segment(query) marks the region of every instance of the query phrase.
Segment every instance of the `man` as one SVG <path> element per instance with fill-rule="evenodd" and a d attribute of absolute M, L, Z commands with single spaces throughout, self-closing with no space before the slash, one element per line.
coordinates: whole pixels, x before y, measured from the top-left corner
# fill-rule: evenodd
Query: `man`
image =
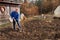
<path fill-rule="evenodd" d="M 10 15 L 13 20 L 13 28 L 15 31 L 15 26 L 16 22 L 17 22 L 19 29 L 20 27 L 19 20 L 19 16 L 18 9 L 16 9 L 16 10 L 11 12 Z"/>

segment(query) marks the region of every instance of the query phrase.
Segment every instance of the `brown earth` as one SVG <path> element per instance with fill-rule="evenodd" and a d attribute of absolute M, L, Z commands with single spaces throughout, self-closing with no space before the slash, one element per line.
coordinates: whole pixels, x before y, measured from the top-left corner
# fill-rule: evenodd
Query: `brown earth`
<path fill-rule="evenodd" d="M 10 26 L 6 28 L 2 28 L 2 29 L 0 29 L 0 40 L 45 40 L 46 39 L 47 40 L 47 39 L 49 40 L 50 38 L 51 40 L 56 40 L 60 38 L 60 19 L 56 19 L 51 21 L 51 22 L 46 22 L 45 20 L 32 20 L 32 21 L 26 21 L 23 23 L 23 26 L 21 27 L 21 30 L 19 31 L 17 30 L 15 31 L 11 28 L 12 26 Z M 21 31 L 21 32 L 20 31 Z"/>

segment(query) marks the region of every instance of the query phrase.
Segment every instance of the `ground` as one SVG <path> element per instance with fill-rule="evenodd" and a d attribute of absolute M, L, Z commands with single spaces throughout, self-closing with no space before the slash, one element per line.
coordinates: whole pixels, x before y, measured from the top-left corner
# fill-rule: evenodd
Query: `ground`
<path fill-rule="evenodd" d="M 27 21 L 29 20 L 25 21 L 24 22 L 21 26 L 22 26 L 20 30 L 14 30 L 16 31 L 13 30 L 11 25 L 7 26 L 9 27 L 0 28 L 0 40 L 58 40 L 60 37 L 60 19 L 54 19 L 50 21 L 51 20 L 47 20 L 43 19 L 45 20 L 41 20 L 39 19 L 37 20 L 33 19 L 35 20 L 31 20 Z M 20 33 L 20 31 L 21 31 L 21 32 Z"/>

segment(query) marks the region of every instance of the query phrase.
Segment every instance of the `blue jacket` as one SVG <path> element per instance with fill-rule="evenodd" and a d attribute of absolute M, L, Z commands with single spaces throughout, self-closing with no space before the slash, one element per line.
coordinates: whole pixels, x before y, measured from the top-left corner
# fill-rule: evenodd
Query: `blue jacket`
<path fill-rule="evenodd" d="M 19 15 L 18 12 L 14 11 L 13 10 L 10 14 L 11 18 L 13 18 L 17 20 L 19 19 Z"/>

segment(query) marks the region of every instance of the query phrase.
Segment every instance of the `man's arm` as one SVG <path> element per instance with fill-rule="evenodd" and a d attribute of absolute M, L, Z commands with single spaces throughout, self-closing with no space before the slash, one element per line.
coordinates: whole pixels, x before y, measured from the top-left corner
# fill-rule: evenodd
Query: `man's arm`
<path fill-rule="evenodd" d="M 13 20 L 13 13 L 11 11 L 10 15 Z"/>
<path fill-rule="evenodd" d="M 18 19 L 20 19 L 20 13 L 18 13 Z"/>

